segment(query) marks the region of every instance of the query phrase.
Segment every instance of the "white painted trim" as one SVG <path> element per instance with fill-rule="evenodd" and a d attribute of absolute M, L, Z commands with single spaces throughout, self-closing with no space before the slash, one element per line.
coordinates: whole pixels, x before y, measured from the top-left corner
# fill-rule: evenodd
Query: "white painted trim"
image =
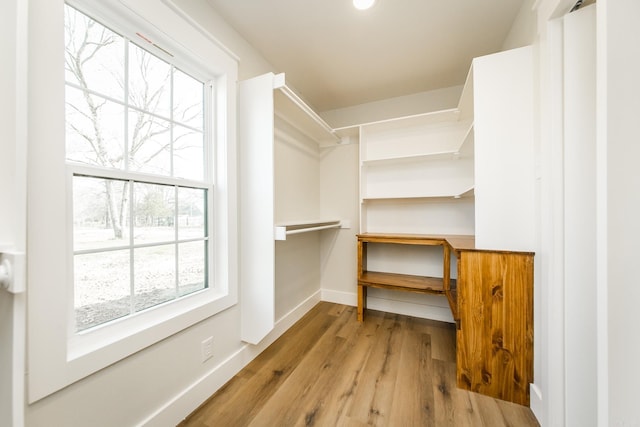
<path fill-rule="evenodd" d="M 534 386 L 539 393 L 532 400 L 530 406 L 541 425 L 565 425 L 564 316 L 564 236 L 563 182 L 564 178 L 563 161 L 563 26 L 561 19 L 552 19 L 539 14 L 539 18 L 545 20 L 540 32 L 538 73 L 539 83 L 539 100 L 538 111 L 541 165 L 540 246 L 536 258 L 541 273 L 536 279 L 536 294 L 538 299 L 534 301 L 536 324 L 534 343 Z"/>
<path fill-rule="evenodd" d="M 321 300 L 323 301 L 351 306 L 357 306 L 357 294 L 354 292 L 346 292 L 327 289 L 321 289 Z"/>
<path fill-rule="evenodd" d="M 596 289 L 597 383 L 597 426 L 607 426 L 610 418 L 609 409 L 609 312 L 608 284 L 609 268 L 608 258 L 609 254 L 608 221 L 608 142 L 608 69 L 608 0 L 596 3 L 596 50 L 597 54 L 596 67 L 596 219 L 596 253 L 597 266 Z"/>
<path fill-rule="evenodd" d="M 197 408 L 203 402 L 207 399 L 298 321 L 320 301 L 321 290 L 314 293 L 286 314 L 276 322 L 273 330 L 257 345 L 246 344 L 199 379 L 189 386 L 181 391 L 137 425 L 144 426 L 159 426 L 176 425 Z"/>
<path fill-rule="evenodd" d="M 241 58 L 232 51 L 218 39 L 214 36 L 187 13 L 172 0 L 162 0 L 163 3 L 197 30 L 204 36 L 227 54 L 240 63 Z"/>
<path fill-rule="evenodd" d="M 13 198 L 15 215 L 13 219 L 15 225 L 14 248 L 21 253 L 26 253 L 27 219 L 27 154 L 29 126 L 28 96 L 29 88 L 28 76 L 29 54 L 29 2 L 15 0 L 15 44 L 15 142 L 14 146 L 15 154 L 15 184 Z M 24 376 L 26 372 L 27 298 L 26 294 L 13 295 L 13 324 L 11 350 L 12 354 L 12 373 L 11 380 L 12 400 L 11 419 L 14 426 L 19 427 L 24 426 L 25 410 L 25 383 Z M 27 283 L 16 283 L 17 287 L 25 289 Z M 22 273 L 21 280 L 26 282 L 26 276 Z"/>
<path fill-rule="evenodd" d="M 534 414 L 544 413 L 543 405 L 545 404 L 542 393 L 541 389 L 534 383 L 530 383 L 530 408 Z M 542 423 L 541 420 L 538 421 Z"/>

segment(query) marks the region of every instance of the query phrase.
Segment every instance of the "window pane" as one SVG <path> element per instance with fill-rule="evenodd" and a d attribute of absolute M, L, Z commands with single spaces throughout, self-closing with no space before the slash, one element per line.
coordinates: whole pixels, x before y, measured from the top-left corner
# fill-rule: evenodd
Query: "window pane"
<path fill-rule="evenodd" d="M 163 245 L 153 247 L 139 248 L 134 250 L 134 269 L 135 311 L 139 311 L 176 298 L 175 249 L 175 245 Z"/>
<path fill-rule="evenodd" d="M 171 66 L 167 63 L 141 48 L 129 42 L 129 102 L 141 110 L 168 118 L 170 117 L 171 79 Z"/>
<path fill-rule="evenodd" d="M 204 180 L 204 142 L 202 132 L 195 131 L 181 126 L 174 126 L 174 176 L 187 179 Z"/>
<path fill-rule="evenodd" d="M 125 181 L 79 176 L 73 176 L 73 192 L 74 250 L 94 249 L 128 245 L 129 241 L 129 183 Z"/>
<path fill-rule="evenodd" d="M 174 69 L 173 94 L 173 120 L 184 125 L 201 130 L 203 129 L 203 120 L 204 116 L 203 111 L 203 83 L 195 79 L 179 70 Z"/>
<path fill-rule="evenodd" d="M 92 95 L 77 89 L 67 86 L 65 95 L 66 107 L 66 159 L 86 164 L 121 169 L 123 166 L 124 142 L 124 107 L 98 96 Z"/>
<path fill-rule="evenodd" d="M 178 204 L 179 208 L 178 223 L 179 239 L 183 240 L 188 239 L 205 237 L 206 199 L 206 190 L 180 187 L 178 190 Z"/>
<path fill-rule="evenodd" d="M 179 287 L 178 292 L 180 296 L 188 294 L 205 288 L 206 278 L 205 268 L 206 262 L 206 246 L 207 242 L 201 241 L 184 243 L 178 245 L 179 257 L 178 267 Z"/>
<path fill-rule="evenodd" d="M 135 217 L 134 230 L 134 244 L 175 241 L 175 187 L 171 186 L 140 183 L 134 183 L 134 213 Z"/>
<path fill-rule="evenodd" d="M 171 152 L 170 141 L 169 122 L 138 111 L 134 111 L 129 114 L 129 146 L 130 170 L 135 171 L 157 174 L 168 176 L 170 173 Z"/>
<path fill-rule="evenodd" d="M 80 13 L 69 6 L 65 6 L 65 75 L 66 81 L 116 99 L 122 101 L 124 92 L 123 87 L 124 77 L 124 39 L 90 18 Z"/>
<path fill-rule="evenodd" d="M 119 250 L 99 253 L 74 256 L 74 304 L 76 319 L 76 329 L 80 331 L 127 315 L 131 313 L 129 250 Z"/>
<path fill-rule="evenodd" d="M 77 330 L 81 331 L 206 288 L 208 271 L 207 210 L 207 190 L 184 187 L 181 179 L 163 179 L 160 185 L 152 175 L 203 181 L 208 171 L 205 142 L 209 142 L 209 128 L 205 129 L 205 84 L 65 4 L 66 158 L 72 171 L 74 300 Z M 120 170 L 116 179 L 104 178 L 104 168 Z"/>

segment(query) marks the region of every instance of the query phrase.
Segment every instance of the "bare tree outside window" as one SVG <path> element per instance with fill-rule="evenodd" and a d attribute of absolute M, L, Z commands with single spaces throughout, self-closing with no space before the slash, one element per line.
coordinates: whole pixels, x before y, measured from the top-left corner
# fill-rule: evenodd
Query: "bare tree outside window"
<path fill-rule="evenodd" d="M 206 184 L 199 187 L 180 186 L 180 179 L 204 183 L 205 173 L 204 84 L 162 59 L 71 7 L 65 5 L 66 151 L 68 164 L 87 166 L 92 173 L 73 174 L 74 259 L 74 302 L 79 331 L 178 297 L 206 286 L 207 231 L 206 222 Z M 172 185 L 153 183 L 153 175 L 178 180 Z M 121 171 L 117 175 L 100 173 L 106 170 Z M 96 308 L 91 314 L 85 315 L 88 308 Z"/>

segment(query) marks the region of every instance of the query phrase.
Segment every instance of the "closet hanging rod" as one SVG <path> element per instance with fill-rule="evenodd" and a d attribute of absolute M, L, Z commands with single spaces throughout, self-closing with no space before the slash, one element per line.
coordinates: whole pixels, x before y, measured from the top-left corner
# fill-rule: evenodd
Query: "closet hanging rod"
<path fill-rule="evenodd" d="M 286 240 L 287 235 L 299 234 L 303 233 L 343 227 L 342 221 L 338 220 L 332 220 L 330 221 L 320 221 L 304 223 L 281 225 L 276 225 L 274 228 L 274 236 L 275 240 Z"/>

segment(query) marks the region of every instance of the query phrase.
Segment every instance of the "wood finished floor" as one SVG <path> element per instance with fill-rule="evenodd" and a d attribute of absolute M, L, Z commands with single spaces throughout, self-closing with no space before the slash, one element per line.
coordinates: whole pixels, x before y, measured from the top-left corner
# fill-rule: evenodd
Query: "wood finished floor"
<path fill-rule="evenodd" d="M 451 324 L 368 310 L 363 323 L 357 323 L 355 307 L 321 302 L 282 336 L 241 371 L 184 421 L 180 426 L 267 426 L 271 427 L 292 426 L 508 426 L 540 426 L 529 408 L 458 389 L 455 378 L 455 326 Z"/>

